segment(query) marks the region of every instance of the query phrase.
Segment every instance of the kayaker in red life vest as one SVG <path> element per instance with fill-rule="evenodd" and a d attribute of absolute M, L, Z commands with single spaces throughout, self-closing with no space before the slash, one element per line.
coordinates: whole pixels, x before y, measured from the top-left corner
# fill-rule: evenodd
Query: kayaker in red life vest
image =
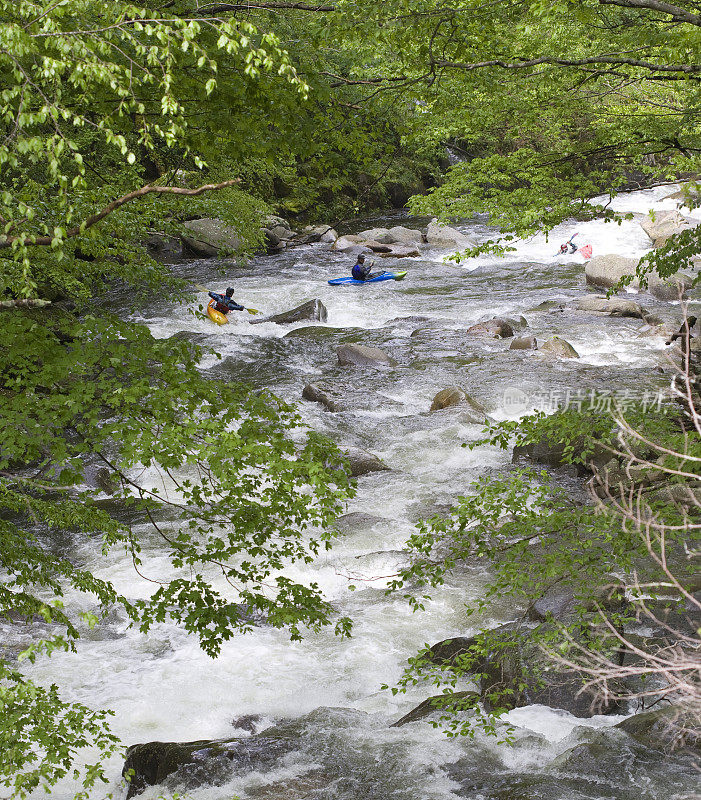
<path fill-rule="evenodd" d="M 359 254 L 356 263 L 353 267 L 351 272 L 353 279 L 361 281 L 366 281 L 382 273 L 371 273 L 371 269 L 374 263 L 375 262 L 365 263 L 365 254 Z"/>
<path fill-rule="evenodd" d="M 208 294 L 215 302 L 213 308 L 226 316 L 230 311 L 235 310 L 239 311 L 244 310 L 244 306 L 237 303 L 233 300 L 234 289 L 230 287 L 226 289 L 225 295 L 221 295 L 216 293 L 210 292 Z"/>
<path fill-rule="evenodd" d="M 575 233 L 566 243 L 561 244 L 559 252 L 561 254 L 566 254 L 564 253 L 572 254 L 576 252 L 578 248 L 576 244 L 572 240 L 579 234 Z"/>

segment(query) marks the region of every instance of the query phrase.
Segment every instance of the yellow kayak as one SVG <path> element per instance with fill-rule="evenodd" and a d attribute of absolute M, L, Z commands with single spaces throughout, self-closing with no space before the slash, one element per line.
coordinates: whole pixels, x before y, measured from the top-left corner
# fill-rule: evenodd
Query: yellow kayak
<path fill-rule="evenodd" d="M 228 317 L 214 308 L 215 301 L 211 299 L 207 307 L 207 313 L 210 319 L 214 322 L 219 325 L 225 324 L 229 322 Z"/>

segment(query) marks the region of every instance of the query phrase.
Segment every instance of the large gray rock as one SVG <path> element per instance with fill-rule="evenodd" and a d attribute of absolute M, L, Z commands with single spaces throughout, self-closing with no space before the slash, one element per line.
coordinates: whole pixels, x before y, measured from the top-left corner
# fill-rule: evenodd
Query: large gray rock
<path fill-rule="evenodd" d="M 474 247 L 475 243 L 462 233 L 451 227 L 439 223 L 435 219 L 428 225 L 426 237 L 427 242 L 430 246 L 441 249 L 446 249 L 459 251 Z"/>
<path fill-rule="evenodd" d="M 328 317 L 327 309 L 319 299 L 315 299 L 306 302 L 288 311 L 260 319 L 250 320 L 251 324 L 260 324 L 264 322 L 273 322 L 279 324 L 288 324 L 308 320 L 320 322 L 325 322 Z"/>
<path fill-rule="evenodd" d="M 364 241 L 361 237 L 354 235 L 339 236 L 333 244 L 332 249 L 337 251 L 355 253 L 368 252 L 369 248 L 365 246 Z"/>
<path fill-rule="evenodd" d="M 676 210 L 672 211 L 659 211 L 649 215 L 640 223 L 642 228 L 652 241 L 655 248 L 660 247 L 665 244 L 670 237 L 679 233 L 691 227 L 682 215 Z"/>
<path fill-rule="evenodd" d="M 537 339 L 533 336 L 527 336 L 515 338 L 511 341 L 509 349 L 512 350 L 538 350 Z"/>
<path fill-rule="evenodd" d="M 665 751 L 682 746 L 693 748 L 701 755 L 701 733 L 698 726 L 698 720 L 694 720 L 693 715 L 688 708 L 678 705 L 673 705 L 634 715 L 619 723 L 615 727 L 626 732 L 640 743 L 648 747 Z"/>
<path fill-rule="evenodd" d="M 386 246 L 389 248 L 387 252 L 378 252 L 378 255 L 382 258 L 395 258 L 418 257 L 420 256 L 420 251 L 416 246 L 404 245 L 392 245 Z"/>
<path fill-rule="evenodd" d="M 460 691 L 429 697 L 389 727 L 401 727 L 406 724 L 419 721 L 437 712 L 444 713 L 449 710 L 452 715 L 455 711 L 473 709 L 479 699 L 479 693 L 472 691 Z"/>
<path fill-rule="evenodd" d="M 607 313 L 612 315 L 624 317 L 643 318 L 643 310 L 640 305 L 631 300 L 617 297 L 608 298 L 601 296 L 589 296 L 580 299 L 575 303 L 575 308 L 583 311 L 599 313 Z"/>
<path fill-rule="evenodd" d="M 423 237 L 421 231 L 408 228 L 401 226 L 395 226 L 389 229 L 389 233 L 393 239 L 393 243 L 398 243 L 406 245 L 417 245 L 423 243 Z"/>
<path fill-rule="evenodd" d="M 361 240 L 368 241 L 372 241 L 383 244 L 392 244 L 397 241 L 391 233 L 389 229 L 385 228 L 374 228 L 359 232 L 357 235 Z"/>
<path fill-rule="evenodd" d="M 434 644 L 426 654 L 427 660 L 438 665 L 460 664 L 461 668 L 479 677 L 480 691 L 485 707 L 489 710 L 500 707 L 510 709 L 532 704 L 542 704 L 566 710 L 578 717 L 588 717 L 595 713 L 608 712 L 616 710 L 612 705 L 600 709 L 592 707 L 592 695 L 580 692 L 583 685 L 581 677 L 570 671 L 553 664 L 540 648 L 540 643 L 531 628 L 517 623 L 510 623 L 486 632 L 486 639 L 458 637 Z M 550 625 L 545 631 L 554 630 Z"/>
<path fill-rule="evenodd" d="M 451 386 L 439 391 L 434 397 L 429 411 L 434 411 L 459 406 L 466 406 L 477 412 L 483 417 L 487 413 L 483 406 L 458 386 Z"/>
<path fill-rule="evenodd" d="M 163 783 L 171 774 L 177 777 L 179 785 L 191 788 L 216 783 L 216 776 L 223 771 L 241 774 L 255 770 L 264 771 L 289 752 L 295 748 L 296 740 L 285 732 L 271 729 L 259 735 L 221 740 L 204 740 L 180 743 L 168 742 L 153 742 L 134 745 L 127 750 L 123 776 L 131 775 L 127 795 L 127 800 L 139 794 L 149 787 Z"/>
<path fill-rule="evenodd" d="M 579 358 L 579 355 L 572 345 L 565 340 L 558 337 L 554 337 L 542 344 L 540 350 L 543 352 L 549 353 L 561 358 Z"/>
<path fill-rule="evenodd" d="M 305 240 L 309 242 L 314 241 L 319 241 L 333 244 L 339 237 L 337 231 L 328 225 L 317 225 L 315 226 L 307 226 L 303 229 L 305 234 Z"/>
<path fill-rule="evenodd" d="M 242 247 L 242 240 L 235 228 L 219 219 L 213 218 L 203 218 L 184 222 L 183 227 L 186 232 L 181 234 L 180 238 L 185 249 L 197 256 L 206 258 L 216 256 L 222 251 L 234 253 L 239 251 Z"/>
<path fill-rule="evenodd" d="M 585 265 L 585 279 L 588 284 L 609 288 L 614 286 L 625 276 L 635 276 L 638 259 L 624 257 L 614 254 L 608 254 L 594 257 Z"/>
<path fill-rule="evenodd" d="M 693 280 L 689 276 L 682 274 L 678 274 L 669 278 L 663 279 L 655 273 L 651 273 L 648 277 L 648 292 L 658 299 L 668 301 L 674 301 L 682 299 L 686 297 L 686 290 L 693 284 Z"/>
<path fill-rule="evenodd" d="M 342 450 L 343 454 L 347 459 L 350 465 L 350 473 L 351 477 L 358 477 L 375 472 L 384 471 L 389 471 L 390 467 L 385 464 L 378 456 L 358 448 L 350 447 Z"/>
<path fill-rule="evenodd" d="M 345 344 L 337 347 L 337 351 L 338 361 L 341 366 L 367 366 L 375 368 L 386 368 L 397 364 L 384 351 L 379 348 L 366 346 L 357 344 Z"/>

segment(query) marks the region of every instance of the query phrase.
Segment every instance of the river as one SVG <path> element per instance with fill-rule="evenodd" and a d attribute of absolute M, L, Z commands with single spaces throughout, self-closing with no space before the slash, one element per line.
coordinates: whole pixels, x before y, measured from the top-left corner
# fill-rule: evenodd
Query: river
<path fill-rule="evenodd" d="M 478 800 L 672 799 L 690 795 L 690 784 L 668 763 L 632 755 L 612 726 L 623 718 L 603 715 L 584 720 L 540 705 L 517 709 L 506 717 L 517 728 L 514 746 L 498 746 L 493 738 L 451 739 L 424 722 L 391 729 L 387 726 L 433 692 L 420 686 L 396 697 L 379 687 L 397 682 L 408 658 L 424 645 L 517 618 L 524 611 L 510 599 L 498 602 L 480 619 L 465 617 L 464 602 L 481 594 L 486 577 L 482 567 L 465 567 L 434 593 L 424 612 L 414 613 L 400 597 L 384 595 L 387 580 L 405 560 L 405 543 L 419 519 L 447 510 L 477 477 L 509 469 L 510 454 L 485 447 L 469 450 L 460 445 L 478 438 L 482 429 L 454 410 L 429 413 L 432 398 L 440 389 L 457 384 L 477 398 L 497 420 L 514 413 L 503 401 L 519 389 L 525 408 L 546 408 L 566 396 L 586 397 L 592 389 L 633 393 L 661 388 L 669 381 L 659 370 L 665 351 L 663 337 L 647 335 L 642 321 L 580 313 L 562 306 L 587 293 L 580 257 L 553 257 L 558 245 L 575 231 L 599 253 L 641 256 L 651 245 L 635 219 L 618 226 L 597 221 L 562 226 L 548 242 L 537 236 L 503 258 L 486 256 L 464 265 L 442 262 L 446 252 L 427 251 L 419 258 L 380 262 L 383 267 L 409 270 L 405 281 L 332 288 L 326 280 L 348 273 L 353 259 L 319 244 L 293 248 L 279 255 L 259 257 L 244 267 L 197 260 L 176 267 L 184 277 L 220 290 L 232 284 L 237 301 L 272 315 L 316 297 L 329 309 L 326 324 L 251 325 L 247 313 L 231 313 L 231 324 L 220 328 L 165 298 L 133 318 L 146 323 L 157 338 L 188 331 L 222 354 L 223 360 L 207 357 L 201 366 L 219 379 L 242 379 L 297 403 L 305 423 L 343 445 L 360 447 L 381 457 L 392 470 L 359 477 L 357 494 L 339 524 L 344 535 L 312 565 L 291 567 L 291 576 L 316 581 L 336 608 L 354 619 L 354 637 L 340 642 L 327 630 L 292 644 L 284 632 L 263 626 L 226 644 L 216 661 L 199 652 L 196 642 L 171 625 L 157 625 L 147 637 L 129 629 L 117 614 L 89 635 L 76 654 L 59 654 L 30 668 L 35 680 L 61 683 L 66 697 L 116 712 L 112 727 L 126 743 L 246 736 L 276 724 L 285 727 L 295 746 L 276 758 L 253 760 L 234 774 L 224 770 L 204 786 L 169 784 L 148 789 L 145 800 L 178 791 L 198 800 L 240 798 L 423 800 L 463 797 Z M 465 336 L 467 326 L 498 315 L 524 319 L 540 343 L 555 334 L 572 343 L 580 359 L 548 359 L 536 351 L 509 351 L 509 341 Z M 117 550 L 105 561 L 93 540 L 74 544 L 81 560 L 99 575 L 109 576 L 128 597 L 146 596 L 150 589 Z M 350 341 L 384 348 L 398 366 L 381 371 L 338 366 L 335 346 Z M 347 403 L 347 410 L 331 414 L 316 403 L 300 400 L 304 384 L 317 381 L 331 383 Z M 644 213 L 674 190 L 668 187 L 619 198 L 620 207 Z M 607 757 L 576 768 L 560 754 L 605 741 Z M 667 319 L 680 319 L 679 305 L 640 295 L 643 306 Z M 396 216 L 371 219 L 362 227 L 401 224 L 418 227 L 422 221 Z M 147 568 L 156 571 L 165 559 L 155 540 L 146 549 Z M 494 234 L 480 219 L 459 227 L 482 240 Z M 118 798 L 121 759 L 108 765 Z M 117 298 L 114 306 L 128 314 L 127 298 Z M 58 799 L 71 796 L 68 784 L 55 793 Z"/>

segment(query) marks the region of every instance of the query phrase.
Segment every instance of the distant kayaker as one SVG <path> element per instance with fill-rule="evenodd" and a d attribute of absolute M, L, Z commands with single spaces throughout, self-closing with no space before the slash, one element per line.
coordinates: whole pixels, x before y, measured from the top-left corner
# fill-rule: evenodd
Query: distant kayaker
<path fill-rule="evenodd" d="M 356 264 L 353 266 L 351 274 L 355 280 L 366 281 L 377 275 L 370 272 L 374 262 L 366 263 L 366 259 L 364 254 L 360 254 L 357 258 Z"/>
<path fill-rule="evenodd" d="M 579 234 L 575 233 L 569 240 L 561 245 L 559 251 L 560 254 L 572 254 L 577 252 L 578 248 L 576 244 L 572 240 Z"/>
<path fill-rule="evenodd" d="M 226 289 L 225 295 L 218 294 L 213 292 L 208 293 L 209 297 L 215 301 L 214 305 L 214 309 L 225 315 L 234 310 L 240 311 L 245 310 L 243 306 L 235 302 L 233 298 L 234 289 L 231 286 Z"/>

